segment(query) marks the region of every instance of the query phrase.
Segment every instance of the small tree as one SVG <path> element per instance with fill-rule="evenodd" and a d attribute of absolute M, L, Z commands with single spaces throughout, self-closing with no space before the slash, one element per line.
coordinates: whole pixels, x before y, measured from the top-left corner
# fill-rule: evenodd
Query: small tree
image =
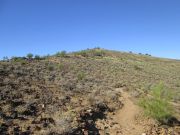
<path fill-rule="evenodd" d="M 40 60 L 42 58 L 38 55 L 34 55 L 36 56 L 34 57 L 36 60 Z"/>
<path fill-rule="evenodd" d="M 27 56 L 28 59 L 32 59 L 33 58 L 33 54 L 32 53 L 28 53 Z"/>

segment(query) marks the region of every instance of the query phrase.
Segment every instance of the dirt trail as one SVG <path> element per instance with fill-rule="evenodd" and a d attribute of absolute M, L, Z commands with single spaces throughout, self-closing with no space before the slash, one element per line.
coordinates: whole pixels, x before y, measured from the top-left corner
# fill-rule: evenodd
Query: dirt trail
<path fill-rule="evenodd" d="M 114 117 L 114 119 L 119 121 L 119 125 L 120 125 L 122 131 L 121 131 L 122 133 L 120 134 L 125 135 L 142 135 L 140 134 L 144 133 L 144 126 L 138 123 L 137 121 L 137 117 L 141 112 L 140 113 L 140 109 L 137 105 L 136 106 L 130 98 L 130 95 L 122 89 L 120 89 L 121 93 L 122 99 L 121 99 L 124 105 L 123 108 L 118 111 Z"/>
<path fill-rule="evenodd" d="M 101 126 L 105 126 L 105 129 L 101 131 L 100 135 L 106 135 L 107 133 L 111 135 L 147 135 L 146 132 L 151 126 L 152 128 L 153 121 L 150 120 L 143 117 L 141 108 L 133 102 L 129 93 L 127 92 L 122 88 L 118 88 L 117 91 L 121 93 L 120 100 L 122 101 L 123 105 L 124 106 L 120 109 L 114 114 L 110 114 L 110 116 L 107 121 L 103 122 L 102 122 Z"/>

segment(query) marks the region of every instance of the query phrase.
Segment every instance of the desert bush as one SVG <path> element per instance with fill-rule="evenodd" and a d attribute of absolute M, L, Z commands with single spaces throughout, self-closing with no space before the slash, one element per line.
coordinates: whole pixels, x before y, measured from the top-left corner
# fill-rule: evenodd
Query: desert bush
<path fill-rule="evenodd" d="M 87 49 L 89 50 L 84 50 L 77 52 L 73 53 L 76 55 L 79 55 L 85 57 L 89 57 L 100 56 L 104 56 L 105 52 L 104 50 L 98 49 Z"/>
<path fill-rule="evenodd" d="M 21 65 L 26 65 L 28 62 L 26 60 L 22 60 L 20 61 Z"/>
<path fill-rule="evenodd" d="M 109 110 L 110 111 L 114 111 L 120 108 L 121 106 L 121 102 L 119 101 L 119 97 L 120 95 L 118 91 L 109 90 L 111 91 L 108 90 L 108 89 L 112 89 L 110 88 L 105 88 L 106 90 L 102 90 L 102 88 L 92 91 L 92 93 L 90 93 L 87 97 L 90 105 L 93 106 L 100 104 L 104 104 L 108 106 Z"/>
<path fill-rule="evenodd" d="M 38 55 L 34 55 L 36 56 L 34 57 L 36 60 L 40 60 L 42 58 Z"/>
<path fill-rule="evenodd" d="M 48 65 L 47 69 L 50 71 L 53 71 L 54 70 L 54 66 L 52 65 Z"/>
<path fill-rule="evenodd" d="M 32 53 L 28 53 L 26 57 L 29 59 L 32 59 L 33 58 L 33 54 Z"/>
<path fill-rule="evenodd" d="M 173 108 L 170 102 L 172 98 L 172 93 L 164 87 L 163 83 L 160 83 L 154 87 L 153 88 L 150 93 L 150 96 L 145 98 L 142 98 L 139 103 L 142 108 L 143 106 L 146 115 L 150 116 L 154 118 L 160 122 L 162 123 L 166 123 L 168 120 L 168 119 L 172 117 L 173 113 Z"/>
<path fill-rule="evenodd" d="M 151 54 L 146 53 L 145 55 L 147 56 L 151 56 Z"/>
<path fill-rule="evenodd" d="M 83 72 L 79 72 L 77 75 L 77 77 L 79 81 L 84 79 L 85 77 L 85 73 Z"/>
<path fill-rule="evenodd" d="M 88 97 L 87 95 L 88 99 L 90 105 L 95 105 L 100 103 L 104 103 L 103 95 L 101 98 L 101 93 L 102 91 L 98 89 L 96 89 L 92 91 L 93 92 L 88 95 Z"/>
<path fill-rule="evenodd" d="M 115 82 L 113 86 L 116 88 L 120 88 L 124 86 L 123 85 L 121 82 Z"/>
<path fill-rule="evenodd" d="M 76 121 L 74 121 L 75 116 L 76 118 L 76 114 L 73 110 L 69 110 L 69 109 L 68 107 L 66 112 L 62 112 L 62 113 L 60 116 L 59 114 L 56 120 L 55 119 L 56 124 L 57 125 L 51 128 L 51 133 L 54 134 L 54 133 L 59 134 L 66 134 L 72 132 L 72 130 L 73 128 L 78 126 Z"/>
<path fill-rule="evenodd" d="M 142 70 L 142 68 L 136 65 L 134 65 L 134 69 L 137 70 Z"/>
<path fill-rule="evenodd" d="M 17 57 L 13 56 L 11 59 L 12 61 L 17 62 L 24 62 L 26 58 L 22 57 Z"/>
<path fill-rule="evenodd" d="M 75 54 L 75 56 L 81 55 L 79 56 L 88 57 L 88 50 L 83 50 L 81 51 L 73 53 Z"/>
<path fill-rule="evenodd" d="M 93 57 L 94 56 L 104 56 L 105 52 L 103 50 L 99 49 L 96 49 L 92 50 Z"/>
<path fill-rule="evenodd" d="M 57 52 L 55 55 L 55 56 L 60 57 L 66 57 L 67 55 L 66 51 L 60 51 L 62 52 Z"/>
<path fill-rule="evenodd" d="M 64 69 L 64 65 L 62 64 L 58 64 L 57 67 L 59 70 L 63 70 Z"/>

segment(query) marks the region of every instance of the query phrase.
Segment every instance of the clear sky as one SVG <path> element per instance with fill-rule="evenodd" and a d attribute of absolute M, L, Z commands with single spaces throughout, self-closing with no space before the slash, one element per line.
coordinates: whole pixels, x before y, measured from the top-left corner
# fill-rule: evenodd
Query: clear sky
<path fill-rule="evenodd" d="M 23 56 L 30 52 L 34 54 L 38 54 L 42 55 L 47 54 L 52 54 L 58 51 L 64 50 L 69 51 L 74 51 L 88 48 L 92 48 L 97 46 L 103 48 L 124 51 L 131 51 L 139 53 L 148 53 L 156 56 L 174 58 L 180 59 L 180 0 L 0 0 L 0 59 L 4 56 Z"/>

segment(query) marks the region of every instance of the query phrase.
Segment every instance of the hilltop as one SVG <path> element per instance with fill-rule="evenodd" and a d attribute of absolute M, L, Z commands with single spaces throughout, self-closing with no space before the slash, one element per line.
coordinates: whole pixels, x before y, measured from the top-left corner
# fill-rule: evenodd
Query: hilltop
<path fill-rule="evenodd" d="M 139 110 L 137 111 L 139 99 L 148 95 L 151 89 L 161 81 L 166 89 L 175 93 L 172 100 L 173 107 L 175 108 L 175 113 L 174 115 L 178 120 L 180 112 L 180 61 L 176 60 L 153 57 L 149 55 L 127 53 L 96 48 L 94 49 L 89 49 L 71 53 L 59 52 L 54 55 L 41 57 L 39 56 L 34 57 L 29 54 L 28 57 L 15 57 L 9 60 L 1 61 L 0 66 L 0 134 L 29 134 L 56 135 L 60 134 L 65 135 L 80 135 L 117 134 L 121 134 L 125 135 L 125 133 L 131 134 L 131 132 L 124 131 L 118 125 L 121 121 L 122 116 L 117 116 L 117 114 L 122 115 L 123 110 L 123 107 L 125 112 L 129 109 L 127 105 L 132 105 L 134 109 L 130 110 L 142 114 Z M 144 123 L 140 125 L 145 127 L 146 134 L 160 134 L 160 132 L 167 132 L 171 133 L 172 131 L 176 134 L 180 134 L 180 125 L 177 123 L 170 126 L 163 126 L 159 123 L 151 118 L 148 118 L 143 115 L 138 116 L 135 122 Z M 131 117 L 135 117 L 135 114 L 130 113 Z M 120 119 L 118 122 L 112 119 Z M 115 133 L 110 131 L 114 130 L 118 131 Z"/>

